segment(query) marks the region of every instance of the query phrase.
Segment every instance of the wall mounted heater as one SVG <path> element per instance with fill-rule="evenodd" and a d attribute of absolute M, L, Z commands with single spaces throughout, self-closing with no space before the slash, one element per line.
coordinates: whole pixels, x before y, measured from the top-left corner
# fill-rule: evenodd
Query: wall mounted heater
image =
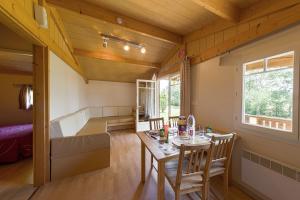
<path fill-rule="evenodd" d="M 300 200 L 300 170 L 296 168 L 287 165 L 279 162 L 260 155 L 255 153 L 244 149 L 241 162 L 242 168 L 242 182 L 269 198 L 273 200 Z"/>

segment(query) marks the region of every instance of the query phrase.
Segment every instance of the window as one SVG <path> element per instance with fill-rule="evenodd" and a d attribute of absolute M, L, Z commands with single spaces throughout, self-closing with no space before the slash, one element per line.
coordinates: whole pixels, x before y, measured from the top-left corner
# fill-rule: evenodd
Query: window
<path fill-rule="evenodd" d="M 164 79 L 159 80 L 160 89 L 159 94 L 159 107 L 160 117 L 164 117 L 166 121 L 168 120 L 168 116 L 179 116 L 180 114 L 180 75 L 178 74 L 166 78 Z"/>
<path fill-rule="evenodd" d="M 33 104 L 33 91 L 32 86 L 28 85 L 23 85 L 21 89 L 20 88 L 19 101 L 19 108 L 23 110 L 28 110 L 32 108 Z"/>
<path fill-rule="evenodd" d="M 180 77 L 179 75 L 175 75 L 177 76 L 170 77 L 170 116 L 179 116 L 180 114 Z"/>
<path fill-rule="evenodd" d="M 243 64 L 243 100 L 242 123 L 244 124 L 272 129 L 289 132 L 292 132 L 293 128 L 293 102 L 294 80 L 294 51 L 286 53 Z"/>

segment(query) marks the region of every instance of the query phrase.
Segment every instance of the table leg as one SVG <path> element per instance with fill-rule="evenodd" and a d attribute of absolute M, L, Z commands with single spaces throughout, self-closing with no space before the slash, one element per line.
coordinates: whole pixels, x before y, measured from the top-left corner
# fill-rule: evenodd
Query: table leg
<path fill-rule="evenodd" d="M 141 182 L 144 183 L 145 181 L 145 152 L 146 154 L 145 149 L 145 145 L 142 141 L 141 144 Z"/>
<path fill-rule="evenodd" d="M 164 200 L 164 194 L 165 178 L 164 172 L 165 168 L 165 164 L 164 161 L 158 161 L 158 176 L 157 193 L 157 200 Z"/>

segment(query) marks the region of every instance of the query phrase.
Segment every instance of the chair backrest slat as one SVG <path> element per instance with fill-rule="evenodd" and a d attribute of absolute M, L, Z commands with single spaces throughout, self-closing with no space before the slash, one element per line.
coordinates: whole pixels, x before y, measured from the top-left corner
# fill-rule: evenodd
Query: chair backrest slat
<path fill-rule="evenodd" d="M 164 118 L 153 118 L 149 119 L 150 130 L 158 130 L 162 128 L 163 128 L 164 122 Z"/>
<path fill-rule="evenodd" d="M 203 144 L 195 146 L 191 146 L 182 144 L 180 148 L 180 152 L 177 171 L 176 184 L 180 186 L 182 176 L 187 175 L 191 176 L 198 175 L 200 171 L 203 177 L 202 182 L 206 182 L 208 180 L 209 176 L 209 171 L 212 160 L 212 156 L 214 151 L 215 144 L 213 141 L 209 143 L 204 145 Z M 188 163 L 187 164 L 184 170 L 184 163 Z M 204 154 L 205 156 L 206 154 L 205 159 L 204 158 Z"/>
<path fill-rule="evenodd" d="M 232 154 L 233 147 L 235 139 L 236 134 L 234 133 L 230 133 L 232 134 L 229 134 L 217 136 L 214 135 L 212 138 L 212 141 L 215 142 L 216 145 L 212 160 L 213 162 L 218 161 L 224 161 L 224 164 L 225 168 L 228 167 L 228 164 L 231 158 Z"/>
<path fill-rule="evenodd" d="M 172 127 L 177 127 L 177 123 L 179 119 L 179 116 L 169 116 L 169 127 L 174 128 Z"/>

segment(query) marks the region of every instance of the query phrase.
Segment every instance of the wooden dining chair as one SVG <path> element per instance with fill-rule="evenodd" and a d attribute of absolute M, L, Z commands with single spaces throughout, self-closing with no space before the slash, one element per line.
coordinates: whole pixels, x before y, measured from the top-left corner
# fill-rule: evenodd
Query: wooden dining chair
<path fill-rule="evenodd" d="M 174 128 L 172 127 L 177 127 L 177 123 L 179 119 L 179 116 L 169 116 L 169 127 Z"/>
<path fill-rule="evenodd" d="M 149 121 L 150 130 L 159 130 L 163 128 L 164 124 L 164 118 L 150 118 Z M 153 155 L 151 155 L 151 169 L 153 166 Z"/>
<path fill-rule="evenodd" d="M 150 130 L 159 130 L 163 128 L 164 124 L 164 118 L 150 118 L 149 120 Z"/>
<path fill-rule="evenodd" d="M 228 190 L 228 186 L 229 172 L 231 159 L 236 135 L 235 133 L 230 133 L 232 134 L 220 135 L 213 135 L 212 137 L 212 141 L 216 144 L 214 153 L 212 157 L 212 163 L 210 171 L 210 177 L 218 176 L 219 175 L 223 175 L 223 186 L 225 195 L 227 194 Z"/>
<path fill-rule="evenodd" d="M 208 200 L 209 184 L 209 171 L 212 159 L 215 143 L 213 142 L 209 142 L 211 143 L 194 146 L 190 146 L 182 144 L 180 148 L 180 154 L 178 159 L 166 162 L 165 173 L 166 177 L 175 193 L 175 200 L 180 200 L 180 195 L 195 192 L 200 192 L 202 200 Z"/>

